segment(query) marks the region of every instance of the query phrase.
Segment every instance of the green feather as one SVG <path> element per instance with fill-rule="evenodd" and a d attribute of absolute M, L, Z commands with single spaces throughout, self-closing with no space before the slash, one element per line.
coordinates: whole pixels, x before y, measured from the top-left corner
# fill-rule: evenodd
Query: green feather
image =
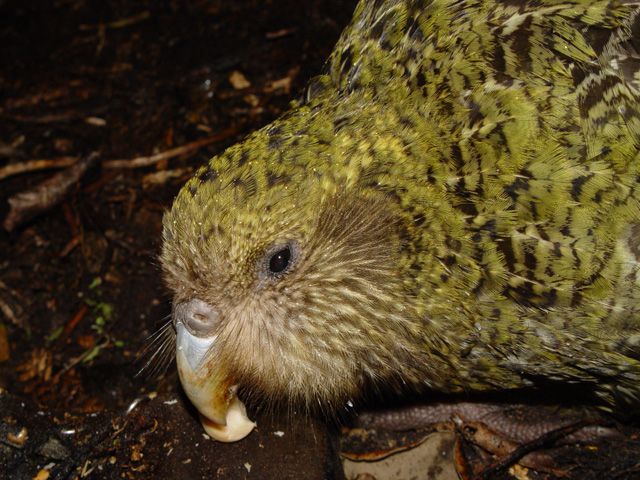
<path fill-rule="evenodd" d="M 166 218 L 162 261 L 177 302 L 199 297 L 222 311 L 220 354 L 232 375 L 268 394 L 333 406 L 358 393 L 366 383 L 457 391 L 533 386 L 538 379 L 588 383 L 609 403 L 639 404 L 640 385 L 640 9 L 633 1 L 362 0 L 322 73 L 310 82 L 305 100 L 280 119 L 208 162 L 184 187 Z M 271 246 L 295 240 L 301 252 L 290 273 L 276 280 L 260 280 L 260 269 Z"/>

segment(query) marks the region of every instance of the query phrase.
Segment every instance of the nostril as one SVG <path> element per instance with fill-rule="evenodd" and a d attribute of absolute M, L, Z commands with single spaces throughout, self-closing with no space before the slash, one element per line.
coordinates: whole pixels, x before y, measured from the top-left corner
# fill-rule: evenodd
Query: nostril
<path fill-rule="evenodd" d="M 173 315 L 175 324 L 182 323 L 192 335 L 203 337 L 212 335 L 217 325 L 218 313 L 215 309 L 205 302 L 199 299 L 192 299 L 192 300 L 175 305 Z"/>

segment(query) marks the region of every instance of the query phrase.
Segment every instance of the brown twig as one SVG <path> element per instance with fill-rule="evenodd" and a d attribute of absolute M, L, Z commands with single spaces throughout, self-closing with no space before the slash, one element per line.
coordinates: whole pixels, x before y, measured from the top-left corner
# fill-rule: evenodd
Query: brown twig
<path fill-rule="evenodd" d="M 3 222 L 3 227 L 10 232 L 20 225 L 63 201 L 71 188 L 76 185 L 88 170 L 98 162 L 98 155 L 94 153 L 88 157 L 71 164 L 69 168 L 54 175 L 30 190 L 18 193 L 8 199 L 10 210 Z M 174 157 L 190 153 L 206 145 L 220 141 L 233 135 L 238 131 L 234 128 L 229 128 L 216 134 L 154 155 L 139 157 L 131 159 L 122 159 L 106 161 L 102 164 L 105 169 L 128 169 L 143 168 Z M 0 176 L 0 180 L 11 174 L 58 166 L 70 162 L 70 157 L 65 157 L 54 162 L 50 161 L 26 162 L 27 166 L 17 167 L 6 166 L 4 170 L 4 177 Z"/>
<path fill-rule="evenodd" d="M 7 334 L 7 328 L 2 324 L 0 324 L 0 363 L 6 361 L 10 359 L 10 346 Z"/>
<path fill-rule="evenodd" d="M 86 304 L 83 304 L 76 314 L 72 317 L 70 321 L 65 325 L 62 336 L 62 340 L 68 338 L 73 331 L 88 312 L 88 308 Z"/>
<path fill-rule="evenodd" d="M 95 349 L 100 349 L 108 347 L 110 344 L 110 340 L 105 340 L 105 341 L 97 345 L 91 349 L 87 350 L 78 356 L 72 359 L 60 370 L 55 374 L 51 377 L 52 384 L 55 384 L 59 381 L 60 377 L 86 359 L 91 352 Z"/>
<path fill-rule="evenodd" d="M 143 156 L 130 159 L 124 159 L 108 160 L 102 163 L 103 168 L 110 169 L 133 169 L 145 167 L 152 165 L 161 161 L 192 152 L 202 147 L 225 139 L 233 135 L 237 132 L 236 128 L 228 128 L 214 135 L 171 149 L 149 156 Z"/>
<path fill-rule="evenodd" d="M 37 159 L 24 162 L 10 164 L 0 168 L 0 180 L 12 176 L 28 172 L 52 169 L 66 168 L 74 164 L 78 161 L 78 157 L 65 156 L 63 157 L 48 159 Z"/>
<path fill-rule="evenodd" d="M 589 421 L 581 420 L 550 431 L 542 435 L 533 441 L 522 444 L 513 450 L 507 455 L 501 458 L 496 462 L 484 469 L 475 476 L 475 480 L 488 480 L 494 478 L 499 472 L 504 470 L 517 462 L 523 457 L 528 454 L 552 444 L 558 440 L 590 424 Z"/>
<path fill-rule="evenodd" d="M 19 225 L 60 203 L 66 196 L 68 192 L 98 160 L 98 155 L 94 153 L 83 159 L 67 169 L 38 184 L 35 188 L 16 194 L 8 199 L 10 210 L 4 220 L 3 226 L 7 231 L 11 231 Z"/>
<path fill-rule="evenodd" d="M 92 25 L 84 24 L 80 25 L 79 28 L 80 31 L 96 30 L 102 28 L 108 28 L 115 29 L 124 28 L 135 24 L 141 22 L 150 18 L 150 12 L 146 10 L 138 14 L 128 17 L 124 18 L 105 24 Z"/>
<path fill-rule="evenodd" d="M 75 110 L 68 110 L 55 113 L 45 114 L 37 116 L 14 114 L 6 114 L 3 116 L 11 120 L 22 123 L 46 125 L 46 124 L 68 122 L 81 118 L 84 114 L 83 112 L 79 112 Z"/>
<path fill-rule="evenodd" d="M 229 128 L 208 137 L 191 142 L 153 155 L 136 157 L 129 159 L 115 159 L 102 162 L 102 167 L 106 169 L 129 169 L 144 168 L 168 159 L 195 151 L 204 146 L 229 138 L 237 133 L 237 128 Z M 76 164 L 79 158 L 68 156 L 50 159 L 40 159 L 7 165 L 0 169 L 0 180 L 16 175 L 29 172 L 51 169 L 65 168 Z"/>
<path fill-rule="evenodd" d="M 190 176 L 194 173 L 192 168 L 177 168 L 179 169 L 167 170 L 163 170 L 155 172 L 150 173 L 146 175 L 142 178 L 142 182 L 143 188 L 148 188 L 153 185 L 161 185 L 166 184 L 169 179 L 178 178 L 185 176 Z"/>
<path fill-rule="evenodd" d="M 59 255 L 60 258 L 64 258 L 80 244 L 80 236 L 74 236 L 65 246 Z"/>

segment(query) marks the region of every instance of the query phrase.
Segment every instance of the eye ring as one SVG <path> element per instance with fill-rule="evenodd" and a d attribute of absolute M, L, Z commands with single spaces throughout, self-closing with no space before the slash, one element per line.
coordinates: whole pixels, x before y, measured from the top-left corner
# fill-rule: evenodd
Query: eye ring
<path fill-rule="evenodd" d="M 279 278 L 290 272 L 298 257 L 298 250 L 297 243 L 292 241 L 280 243 L 267 250 L 264 256 L 262 264 L 262 269 L 265 275 L 270 278 Z"/>

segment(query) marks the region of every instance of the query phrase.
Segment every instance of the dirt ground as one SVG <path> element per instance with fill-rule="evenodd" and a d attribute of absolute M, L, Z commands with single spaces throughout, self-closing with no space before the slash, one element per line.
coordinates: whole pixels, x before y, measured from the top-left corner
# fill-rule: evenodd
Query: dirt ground
<path fill-rule="evenodd" d="M 344 478 L 340 456 L 363 462 L 361 454 L 344 454 L 363 438 L 384 442 L 379 457 L 387 457 L 402 439 L 405 451 L 435 438 L 435 455 L 450 452 L 460 475 L 463 450 L 473 442 L 456 430 L 431 427 L 391 440 L 367 429 L 340 430 L 321 421 L 261 415 L 258 430 L 245 441 L 230 445 L 216 444 L 204 436 L 192 409 L 182 394 L 172 365 L 164 375 L 135 375 L 148 358 L 139 355 L 170 314 L 170 297 L 162 283 L 158 261 L 162 215 L 191 173 L 209 158 L 284 112 L 312 75 L 318 72 L 354 8 L 355 0 L 132 1 L 60 0 L 0 0 L 0 218 L 5 220 L 0 232 L 0 478 L 20 479 L 73 478 L 310 478 Z M 564 452 L 564 468 L 540 472 L 506 466 L 483 478 L 640 478 L 640 429 L 615 423 L 621 438 L 592 441 Z M 453 478 L 445 467 L 434 465 L 414 478 Z M 352 478 L 374 478 L 352 468 Z M 377 478 L 402 478 L 398 470 Z"/>

